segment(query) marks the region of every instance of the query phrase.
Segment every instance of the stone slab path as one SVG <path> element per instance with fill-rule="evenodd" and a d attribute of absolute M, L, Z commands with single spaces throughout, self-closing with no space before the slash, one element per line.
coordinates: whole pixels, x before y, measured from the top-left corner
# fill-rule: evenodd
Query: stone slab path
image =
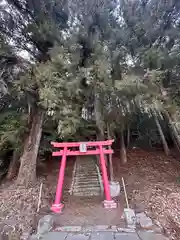
<path fill-rule="evenodd" d="M 60 232 L 50 232 L 43 237 L 42 239 L 45 240 L 167 240 L 169 239 L 164 236 L 163 235 L 150 232 L 146 232 L 142 231 L 129 233 L 119 232 L 108 232 L 102 231 L 104 232 L 98 232 L 80 233 Z"/>

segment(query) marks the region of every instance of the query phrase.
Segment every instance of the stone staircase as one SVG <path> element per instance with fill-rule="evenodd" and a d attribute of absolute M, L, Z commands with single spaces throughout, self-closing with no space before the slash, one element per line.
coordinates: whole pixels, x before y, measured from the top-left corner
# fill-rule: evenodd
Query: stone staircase
<path fill-rule="evenodd" d="M 70 191 L 70 194 L 76 196 L 88 197 L 93 196 L 100 196 L 101 194 L 101 190 L 98 175 L 97 169 L 95 161 L 96 160 L 95 157 L 91 156 L 79 156 L 78 158 L 77 156 L 76 162 L 74 166 L 72 183 Z"/>

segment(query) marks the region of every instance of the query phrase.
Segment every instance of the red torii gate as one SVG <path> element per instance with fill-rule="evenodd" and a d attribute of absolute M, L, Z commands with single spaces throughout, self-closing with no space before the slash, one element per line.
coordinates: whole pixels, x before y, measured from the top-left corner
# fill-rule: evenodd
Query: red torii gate
<path fill-rule="evenodd" d="M 61 213 L 64 205 L 61 202 L 62 193 L 64 178 L 67 156 L 89 155 L 100 155 L 100 162 L 102 174 L 104 189 L 105 195 L 105 199 L 103 202 L 105 208 L 115 208 L 118 206 L 117 205 L 111 197 L 107 172 L 104 154 L 112 154 L 114 150 L 110 149 L 105 149 L 104 146 L 111 146 L 113 141 L 114 140 L 106 140 L 108 141 L 87 142 L 61 142 L 63 143 L 55 142 L 51 142 L 52 146 L 58 148 L 64 148 L 59 151 L 55 152 L 52 153 L 52 156 L 62 156 L 62 159 L 60 165 L 59 175 L 56 193 L 55 202 L 52 206 L 51 210 L 57 213 Z M 89 149 L 87 148 L 89 147 L 93 147 L 97 148 L 95 150 Z M 75 147 L 79 149 L 77 150 L 72 150 L 68 148 L 73 148 Z"/>

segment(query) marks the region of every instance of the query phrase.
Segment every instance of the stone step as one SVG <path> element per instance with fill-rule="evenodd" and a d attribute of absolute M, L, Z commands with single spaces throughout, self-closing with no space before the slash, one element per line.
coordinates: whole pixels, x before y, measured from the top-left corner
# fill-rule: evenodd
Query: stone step
<path fill-rule="evenodd" d="M 74 193 L 73 191 L 73 195 L 76 196 L 90 197 L 91 196 L 100 196 L 100 193 L 98 192 L 76 192 Z"/>
<path fill-rule="evenodd" d="M 96 172 L 96 168 L 87 168 L 89 167 L 82 169 L 78 169 L 75 171 L 82 173 L 89 173 Z"/>
<path fill-rule="evenodd" d="M 77 196 L 99 196 L 101 191 L 100 192 L 100 187 L 97 170 L 96 167 L 95 162 L 91 156 L 86 156 L 82 157 L 78 157 L 76 161 L 76 167 L 74 176 L 73 181 L 73 185 L 71 189 L 71 194 Z"/>
<path fill-rule="evenodd" d="M 75 179 L 74 181 L 74 185 L 77 184 L 75 185 L 80 184 L 84 185 L 89 184 L 94 184 L 98 183 L 99 185 L 99 179 L 98 178 L 94 178 L 93 180 L 88 181 L 88 179 L 86 178 L 82 179 Z"/>
<path fill-rule="evenodd" d="M 81 177 L 77 176 L 74 178 L 74 183 L 76 181 L 80 182 L 78 181 L 83 182 L 88 182 L 89 184 L 89 181 L 94 182 L 98 181 L 98 177 L 97 176 L 95 177 Z"/>
<path fill-rule="evenodd" d="M 80 192 L 73 192 L 73 195 L 76 196 L 100 196 L 100 192 L 98 191 L 91 192 L 87 191 L 82 191 L 84 192 L 78 191 Z"/>
<path fill-rule="evenodd" d="M 94 165 L 94 161 L 87 159 L 89 160 L 85 159 L 84 161 L 78 160 L 80 164 L 79 163 L 79 167 L 84 167 L 86 164 L 88 166 L 89 165 L 93 166 Z M 87 162 L 84 164 L 85 161 L 89 161 Z"/>
<path fill-rule="evenodd" d="M 78 172 L 77 170 L 77 175 L 80 176 L 88 176 L 92 177 L 93 176 L 97 176 L 97 172 L 96 171 L 98 170 L 90 171 L 86 170 L 86 171 L 83 172 L 83 171 Z"/>
<path fill-rule="evenodd" d="M 87 169 L 83 171 L 76 171 L 77 174 L 84 175 L 93 175 L 91 174 L 96 175 L 97 175 L 97 170 L 95 169 L 92 171 L 91 171 L 88 169 Z"/>
<path fill-rule="evenodd" d="M 99 191 L 99 187 L 89 187 L 89 186 L 85 188 L 75 188 L 74 187 L 73 192 L 90 192 L 88 191 L 94 192 Z"/>
<path fill-rule="evenodd" d="M 97 175 L 93 174 L 89 174 L 91 175 L 87 174 L 77 174 L 78 178 L 84 178 L 89 179 L 96 178 L 99 176 L 96 174 Z"/>
<path fill-rule="evenodd" d="M 91 185 L 93 184 L 83 185 L 77 184 L 79 185 L 74 185 L 74 188 L 73 189 L 79 188 L 77 189 L 91 188 L 99 188 L 99 186 L 100 185 L 96 184 Z"/>
<path fill-rule="evenodd" d="M 96 167 L 94 165 L 94 163 L 90 163 L 92 164 L 88 164 L 84 165 L 86 164 L 80 166 L 79 164 L 78 169 L 83 169 L 87 167 L 92 168 Z"/>
<path fill-rule="evenodd" d="M 76 176 L 82 177 L 86 176 L 84 177 L 89 177 L 98 176 L 96 172 L 95 171 L 91 172 L 86 172 L 88 171 L 84 172 L 76 172 Z"/>
<path fill-rule="evenodd" d="M 74 189 L 80 189 L 87 188 L 88 185 L 88 188 L 93 188 L 93 187 L 97 188 L 95 187 L 99 188 L 99 185 L 97 184 L 90 184 L 86 185 L 74 185 Z"/>
<path fill-rule="evenodd" d="M 93 169 L 85 168 L 87 169 L 80 170 L 76 170 L 77 173 L 84 174 L 96 173 L 97 169 L 95 168 L 91 168 Z"/>
<path fill-rule="evenodd" d="M 86 164 L 79 166 L 77 166 L 77 169 L 85 169 L 87 167 L 91 169 L 94 169 L 95 167 L 94 163 L 90 164 L 84 165 Z M 80 164 L 81 164 L 81 163 L 80 162 Z"/>
<path fill-rule="evenodd" d="M 89 183 L 86 179 L 86 181 L 76 181 L 74 182 L 74 186 L 75 186 L 79 185 L 83 187 L 83 186 L 94 185 L 99 185 L 99 181 L 98 180 L 94 181 L 90 181 Z"/>
<path fill-rule="evenodd" d="M 91 178 L 83 178 L 79 179 L 76 179 L 74 180 L 74 184 L 82 184 L 80 183 L 84 184 L 88 184 L 93 183 L 94 184 L 95 183 L 99 183 L 99 179 L 97 178 L 89 179 Z"/>
<path fill-rule="evenodd" d="M 94 162 L 90 162 L 92 163 L 86 163 L 86 165 L 84 164 L 85 165 L 82 164 L 77 167 L 80 169 L 86 168 L 87 167 L 85 166 L 94 168 Z"/>
<path fill-rule="evenodd" d="M 76 189 L 75 191 L 74 189 L 71 195 L 77 195 L 78 193 L 78 197 L 81 193 L 83 197 L 84 193 L 88 196 L 89 193 L 89 196 L 96 194 L 94 195 L 99 196 L 101 195 L 101 191 L 100 193 L 99 189 L 93 190 L 94 191 L 87 189 L 89 190 L 85 189 L 82 191 L 80 190 L 82 189 Z"/>

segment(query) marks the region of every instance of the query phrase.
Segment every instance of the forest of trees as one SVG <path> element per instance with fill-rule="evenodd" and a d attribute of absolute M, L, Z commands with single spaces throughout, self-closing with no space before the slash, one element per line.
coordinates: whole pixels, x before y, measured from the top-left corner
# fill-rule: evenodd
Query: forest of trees
<path fill-rule="evenodd" d="M 180 150 L 180 140 L 178 123 L 180 123 L 179 113 L 180 95 L 180 0 L 167 1 L 153 0 L 16 0 L 2 0 L 0 4 L 0 119 L 0 139 L 1 165 L 7 168 L 6 177 L 11 180 L 17 173 L 17 183 L 27 186 L 35 181 L 38 154 L 44 157 L 51 151 L 50 140 L 65 141 L 84 141 L 95 137 L 100 140 L 111 138 L 120 138 L 120 160 L 126 164 L 126 148 L 130 143 L 132 138 L 142 138 L 146 136 L 149 145 L 160 142 L 167 156 L 172 145 Z M 133 133 L 137 134 L 133 137 Z"/>

